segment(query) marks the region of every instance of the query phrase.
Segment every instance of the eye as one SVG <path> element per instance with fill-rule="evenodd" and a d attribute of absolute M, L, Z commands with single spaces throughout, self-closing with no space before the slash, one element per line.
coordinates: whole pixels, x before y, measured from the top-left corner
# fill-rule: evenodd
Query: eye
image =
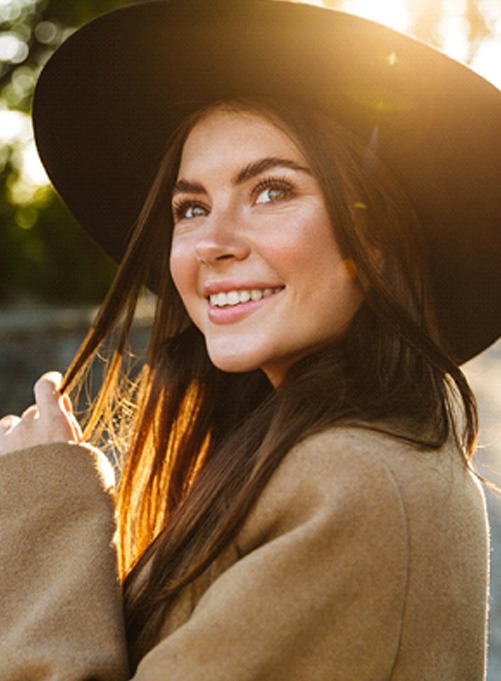
<path fill-rule="evenodd" d="M 260 204 L 273 203 L 283 201 L 289 198 L 293 195 L 293 187 L 288 181 L 282 180 L 271 180 L 266 180 L 258 184 L 254 191 L 255 199 L 255 204 Z"/>
<path fill-rule="evenodd" d="M 204 217 L 210 213 L 207 207 L 200 203 L 192 201 L 181 201 L 177 203 L 174 203 L 172 208 L 174 220 L 176 222 L 183 220 L 190 220 L 195 218 Z"/>

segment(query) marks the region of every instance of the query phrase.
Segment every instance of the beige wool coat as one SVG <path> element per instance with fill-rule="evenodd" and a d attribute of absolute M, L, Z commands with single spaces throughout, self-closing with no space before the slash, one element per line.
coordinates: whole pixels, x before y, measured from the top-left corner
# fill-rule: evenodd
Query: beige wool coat
<path fill-rule="evenodd" d="M 133 677 L 137 681 L 475 681 L 484 679 L 488 548 L 484 497 L 453 444 L 434 452 L 422 451 L 397 439 L 362 429 L 333 429 L 308 439 L 292 450 L 278 468 L 235 541 L 204 575 L 180 595 L 165 623 L 160 642 L 154 642 Z M 113 505 L 100 456 L 81 445 L 56 444 L 0 456 L 0 681 L 122 681 L 130 677 L 127 667 L 120 592 L 115 567 Z"/>

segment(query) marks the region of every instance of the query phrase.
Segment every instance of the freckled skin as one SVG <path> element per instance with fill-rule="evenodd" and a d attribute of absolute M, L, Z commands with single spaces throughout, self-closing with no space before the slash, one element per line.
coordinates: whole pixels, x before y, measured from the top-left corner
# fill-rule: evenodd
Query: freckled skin
<path fill-rule="evenodd" d="M 339 250 L 318 183 L 309 170 L 307 161 L 291 137 L 264 118 L 252 113 L 217 109 L 198 122 L 188 137 L 183 151 L 178 177 L 180 188 L 173 197 L 175 224 L 170 265 L 173 279 L 189 315 L 205 336 L 209 357 L 223 371 L 246 371 L 261 368 L 275 385 L 279 384 L 288 368 L 297 359 L 322 346 L 344 331 L 360 305 L 361 295 L 351 267 L 347 267 Z M 233 282 L 240 289 L 250 282 L 281 288 L 280 292 L 267 298 L 251 311 L 230 323 L 217 323 L 217 313 L 212 316 L 203 285 L 214 282 Z M 245 167 L 270 158 L 278 161 L 264 171 L 238 182 L 236 178 Z"/>

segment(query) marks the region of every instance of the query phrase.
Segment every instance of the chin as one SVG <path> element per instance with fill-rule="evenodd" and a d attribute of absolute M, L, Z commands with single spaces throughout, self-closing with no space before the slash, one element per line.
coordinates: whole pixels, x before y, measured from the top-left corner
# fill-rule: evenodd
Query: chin
<path fill-rule="evenodd" d="M 247 373 L 259 369 L 260 367 L 255 365 L 248 362 L 243 362 L 239 357 L 233 360 L 225 358 L 223 359 L 215 359 L 211 358 L 212 363 L 220 370 L 226 373 Z"/>
<path fill-rule="evenodd" d="M 241 353 L 236 354 L 211 352 L 209 347 L 208 349 L 209 357 L 212 363 L 220 370 L 227 373 L 245 373 L 260 369 L 260 363 L 255 359 L 247 357 Z"/>

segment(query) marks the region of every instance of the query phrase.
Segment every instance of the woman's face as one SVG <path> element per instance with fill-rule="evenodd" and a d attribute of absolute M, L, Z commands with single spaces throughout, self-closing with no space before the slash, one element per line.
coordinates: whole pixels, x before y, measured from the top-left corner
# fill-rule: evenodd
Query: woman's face
<path fill-rule="evenodd" d="M 174 282 L 190 317 L 203 334 L 211 361 L 223 371 L 244 372 L 261 368 L 275 386 L 281 382 L 287 370 L 295 361 L 330 342 L 347 328 L 361 302 L 361 294 L 348 262 L 344 261 L 337 244 L 321 191 L 305 157 L 291 137 L 268 120 L 254 113 L 219 108 L 204 116 L 191 131 L 185 144 L 173 196 L 174 228 L 170 266 Z"/>

